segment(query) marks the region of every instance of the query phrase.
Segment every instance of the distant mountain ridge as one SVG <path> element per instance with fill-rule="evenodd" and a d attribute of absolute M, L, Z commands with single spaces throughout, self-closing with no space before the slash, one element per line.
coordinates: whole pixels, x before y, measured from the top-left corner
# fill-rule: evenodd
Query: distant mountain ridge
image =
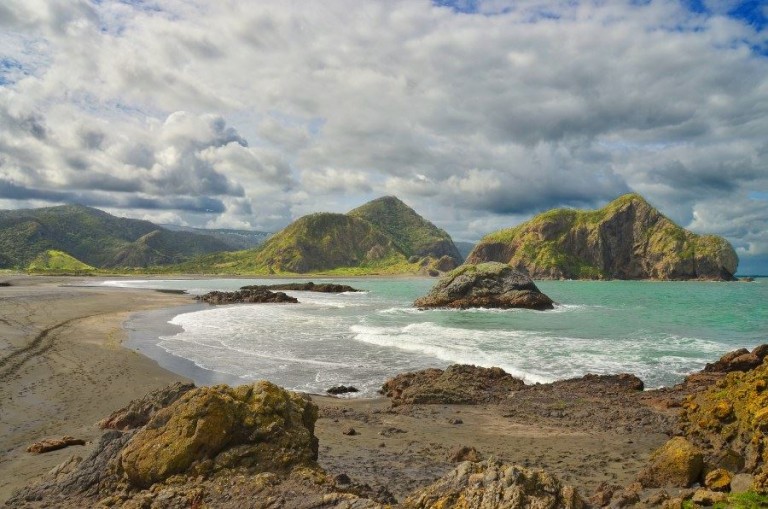
<path fill-rule="evenodd" d="M 178 263 L 196 256 L 232 249 L 229 245 L 213 237 L 192 233 L 171 231 L 148 221 L 116 217 L 100 210 L 80 205 L 64 205 L 54 207 L 0 211 L 0 268 L 25 269 L 40 255 L 51 250 L 60 251 L 87 265 L 99 268 L 140 267 Z"/>
<path fill-rule="evenodd" d="M 620 197 L 599 210 L 587 211 L 568 209 L 556 209 L 541 214 L 518 226 L 488 234 L 478 243 L 468 257 L 466 263 L 475 264 L 490 261 L 504 262 L 527 273 L 534 279 L 584 279 L 733 280 L 738 264 L 738 258 L 732 246 L 722 237 L 692 233 L 675 224 L 636 193 Z"/>
<path fill-rule="evenodd" d="M 362 274 L 373 273 L 436 273 L 454 268 L 461 263 L 462 258 L 448 234 L 423 218 L 396 197 L 389 196 L 374 200 L 346 214 L 332 213 L 317 213 L 303 216 L 272 236 L 261 246 L 251 250 L 204 257 L 183 265 L 181 269 L 186 271 L 252 273 L 303 273 L 337 271 Z"/>
<path fill-rule="evenodd" d="M 260 231 L 256 230 L 228 229 L 220 228 L 212 229 L 191 227 L 168 224 L 160 224 L 162 227 L 171 231 L 178 231 L 213 237 L 225 243 L 233 250 L 243 250 L 256 247 L 264 243 L 272 234 L 271 232 Z"/>

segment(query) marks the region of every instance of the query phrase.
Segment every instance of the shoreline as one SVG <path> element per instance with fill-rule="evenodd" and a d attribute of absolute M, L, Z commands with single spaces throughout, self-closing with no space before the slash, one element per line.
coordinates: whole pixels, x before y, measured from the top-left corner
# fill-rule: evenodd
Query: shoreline
<path fill-rule="evenodd" d="M 147 392 L 186 379 L 161 367 L 153 360 L 122 346 L 121 342 L 126 336 L 122 323 L 134 312 L 146 309 L 168 308 L 189 303 L 189 297 L 142 290 L 102 287 L 97 288 L 60 286 L 73 280 L 54 277 L 21 277 L 13 278 L 13 286 L 0 288 L 0 444 L 0 501 L 5 500 L 13 490 L 27 484 L 74 454 L 85 457 L 101 433 L 95 423 L 114 410 Z M 74 435 L 89 442 L 84 447 L 75 447 L 38 455 L 27 453 L 25 448 L 39 439 Z"/>
<path fill-rule="evenodd" d="M 143 319 L 155 322 L 153 327 L 140 333 L 150 336 L 174 331 L 161 320 L 200 307 L 190 296 L 164 293 L 153 290 L 100 286 L 68 286 L 72 278 L 21 277 L 0 290 L 0 429 L 0 503 L 15 489 L 27 485 L 71 456 L 87 456 L 102 431 L 95 425 L 101 418 L 150 391 L 187 378 L 170 370 L 173 366 L 146 355 L 146 350 L 131 348 L 129 330 Z M 652 452 L 668 438 L 664 426 L 623 414 L 604 427 L 596 418 L 606 407 L 606 399 L 585 389 L 569 415 L 573 388 L 549 383 L 531 391 L 531 400 L 511 400 L 495 405 L 408 405 L 393 408 L 388 398 L 350 398 L 311 394 L 321 413 L 314 430 L 320 441 L 320 465 L 331 475 L 347 474 L 359 482 L 388 487 L 399 500 L 416 487 L 425 485 L 454 467 L 450 453 L 460 446 L 475 447 L 482 457 L 491 457 L 548 470 L 588 495 L 604 482 L 623 485 L 629 484 Z M 29 454 L 24 449 L 35 440 L 68 435 L 85 439 L 90 443 L 40 455 Z M 2 361 L 31 346 L 28 358 L 14 371 L 4 376 Z M 179 363 L 189 363 L 218 383 L 224 381 L 186 360 L 164 353 Z M 641 393 L 633 401 L 639 411 L 648 412 Z M 35 341 L 47 329 L 42 350 Z M 607 405 L 620 408 L 626 401 L 610 401 Z M 350 426 L 358 432 L 353 437 L 343 433 Z M 78 279 L 87 284 L 90 278 Z"/>

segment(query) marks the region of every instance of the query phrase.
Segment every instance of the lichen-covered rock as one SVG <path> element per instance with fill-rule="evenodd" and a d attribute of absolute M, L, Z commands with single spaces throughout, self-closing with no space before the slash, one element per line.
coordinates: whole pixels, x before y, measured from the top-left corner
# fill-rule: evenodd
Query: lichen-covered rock
<path fill-rule="evenodd" d="M 704 466 L 704 458 L 702 452 L 684 437 L 674 437 L 652 455 L 649 463 L 640 475 L 639 480 L 644 487 L 655 488 L 668 486 L 687 487 L 698 481 Z"/>
<path fill-rule="evenodd" d="M 186 383 L 177 382 L 166 387 L 151 392 L 139 399 L 132 401 L 125 407 L 115 411 L 97 424 L 103 429 L 113 429 L 122 430 L 135 429 L 144 426 L 159 409 L 166 407 L 178 399 L 184 394 L 195 387 L 193 383 Z"/>
<path fill-rule="evenodd" d="M 731 472 L 723 468 L 717 468 L 706 474 L 704 484 L 709 490 L 716 491 L 726 491 L 729 489 L 732 478 Z"/>
<path fill-rule="evenodd" d="M 433 368 L 398 375 L 384 383 L 381 393 L 392 399 L 392 405 L 413 404 L 476 404 L 503 400 L 509 397 L 510 393 L 522 389 L 525 385 L 523 381 L 514 377 L 498 367 L 487 368 L 470 365 L 453 365 L 443 370 Z"/>
<path fill-rule="evenodd" d="M 522 308 L 540 310 L 553 309 L 553 301 L 539 290 L 528 276 L 502 263 L 490 262 L 477 265 L 464 265 L 443 276 L 427 295 L 416 300 L 413 305 L 420 308 L 457 308 L 461 309 L 482 307 L 487 308 Z"/>
<path fill-rule="evenodd" d="M 316 460 L 317 454 L 317 440 L 314 436 L 314 424 L 317 418 L 317 406 L 298 394 L 286 391 L 266 381 L 235 388 L 225 386 L 203 387 L 188 392 L 168 407 L 157 412 L 143 429 L 139 431 L 121 452 L 119 466 L 133 485 L 145 488 L 176 474 L 186 472 L 194 466 L 201 470 L 221 469 L 242 466 L 273 472 Z"/>
<path fill-rule="evenodd" d="M 680 431 L 703 451 L 708 465 L 724 468 L 733 474 L 743 471 L 754 476 L 756 490 L 768 493 L 768 403 L 768 365 L 764 363 L 749 372 L 731 371 L 707 390 L 687 397 L 683 402 Z"/>
<path fill-rule="evenodd" d="M 573 487 L 562 485 L 558 479 L 544 471 L 528 469 L 519 466 L 503 464 L 493 459 L 479 463 L 465 462 L 457 466 L 453 471 L 429 486 L 408 497 L 402 505 L 408 509 L 480 508 L 511 509 L 535 508 L 540 509 L 576 509 L 585 507 L 584 501 Z"/>

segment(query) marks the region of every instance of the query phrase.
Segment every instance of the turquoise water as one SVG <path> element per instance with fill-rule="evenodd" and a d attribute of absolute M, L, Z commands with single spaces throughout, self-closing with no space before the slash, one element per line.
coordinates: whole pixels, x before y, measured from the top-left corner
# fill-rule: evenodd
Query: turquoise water
<path fill-rule="evenodd" d="M 372 396 L 386 378 L 403 371 L 461 363 L 498 366 L 530 383 L 551 381 L 595 373 L 631 372 L 641 377 L 648 387 L 671 385 L 729 350 L 768 342 L 768 279 L 758 279 L 755 283 L 592 281 L 544 281 L 536 284 L 559 304 L 554 311 L 539 312 L 526 310 L 441 310 L 419 311 L 412 308 L 410 302 L 430 289 L 435 279 L 376 279 L 334 280 L 366 291 L 358 294 L 324 294 L 287 291 L 299 299 L 300 305 L 241 305 L 201 308 L 175 316 L 169 322 L 180 330 L 152 339 L 157 355 L 183 358 L 231 383 L 265 378 L 296 391 L 321 392 L 334 384 L 356 385 L 364 396 Z M 215 289 L 232 290 L 246 284 L 273 284 L 280 280 L 236 279 L 205 280 L 109 281 L 106 285 L 155 288 L 181 288 L 197 294 Z"/>

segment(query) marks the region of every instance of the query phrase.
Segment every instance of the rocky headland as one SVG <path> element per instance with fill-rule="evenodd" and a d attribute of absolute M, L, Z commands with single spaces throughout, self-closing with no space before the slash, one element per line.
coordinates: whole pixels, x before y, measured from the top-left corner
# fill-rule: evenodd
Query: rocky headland
<path fill-rule="evenodd" d="M 502 230 L 486 235 L 475 247 L 465 262 L 473 264 L 491 261 L 506 263 L 536 279 L 582 279 L 733 280 L 738 264 L 738 258 L 732 246 L 722 237 L 692 233 L 675 224 L 637 194 L 628 194 L 617 199 L 599 210 L 589 211 L 562 209 L 548 211 L 516 227 Z"/>
<path fill-rule="evenodd" d="M 553 301 L 539 290 L 528 276 L 502 263 L 488 262 L 475 265 L 463 265 L 443 276 L 427 295 L 416 300 L 413 304 L 419 308 L 457 308 L 462 309 L 483 307 L 484 308 L 522 308 L 540 310 L 553 309 Z"/>

